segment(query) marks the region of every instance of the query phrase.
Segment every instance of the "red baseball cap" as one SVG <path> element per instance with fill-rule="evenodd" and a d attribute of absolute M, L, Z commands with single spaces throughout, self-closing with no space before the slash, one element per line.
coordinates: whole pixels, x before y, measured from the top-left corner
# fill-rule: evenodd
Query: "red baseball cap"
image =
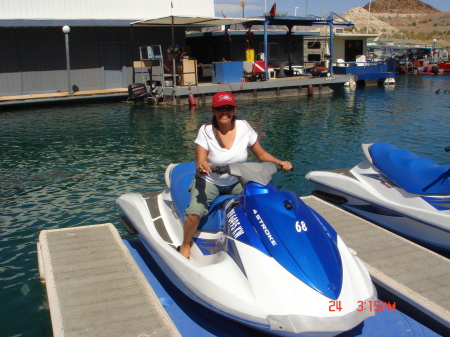
<path fill-rule="evenodd" d="M 217 107 L 226 105 L 230 105 L 236 107 L 237 105 L 234 98 L 233 94 L 232 94 L 228 92 L 218 92 L 213 96 L 212 105 L 213 107 Z"/>

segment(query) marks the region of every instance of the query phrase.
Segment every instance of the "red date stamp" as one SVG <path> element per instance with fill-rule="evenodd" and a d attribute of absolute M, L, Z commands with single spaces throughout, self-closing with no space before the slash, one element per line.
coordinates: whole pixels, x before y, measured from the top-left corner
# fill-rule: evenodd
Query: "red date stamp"
<path fill-rule="evenodd" d="M 383 311 L 387 308 L 387 311 L 392 311 L 390 310 L 396 311 L 396 302 L 391 303 L 389 302 L 385 302 L 377 300 L 378 301 L 359 301 L 357 302 L 358 306 L 357 310 L 360 311 L 375 311 L 373 312 Z M 333 301 L 329 301 L 329 311 L 332 312 L 339 311 L 343 310 L 342 306 L 342 302 L 339 300 L 331 300 Z"/>

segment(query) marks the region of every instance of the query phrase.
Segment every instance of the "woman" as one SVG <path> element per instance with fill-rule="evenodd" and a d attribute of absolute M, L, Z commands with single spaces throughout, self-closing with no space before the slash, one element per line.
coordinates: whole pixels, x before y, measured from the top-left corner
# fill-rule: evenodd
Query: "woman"
<path fill-rule="evenodd" d="M 209 207 L 214 199 L 221 194 L 237 194 L 242 191 L 242 187 L 237 178 L 228 174 L 220 175 L 211 172 L 211 167 L 219 166 L 228 164 L 246 162 L 248 153 L 247 147 L 260 162 L 272 162 L 281 166 L 283 171 L 292 170 L 292 164 L 288 161 L 281 161 L 263 149 L 253 128 L 244 120 L 237 120 L 235 116 L 236 104 L 234 96 L 227 92 L 218 92 L 213 97 L 211 110 L 213 114 L 212 122 L 201 126 L 195 141 L 197 158 L 196 175 L 190 187 L 191 199 L 189 206 L 185 211 L 186 215 L 183 243 L 179 248 L 180 253 L 189 259 L 191 241 L 202 217 L 208 214 Z M 199 171 L 204 172 L 199 175 Z"/>

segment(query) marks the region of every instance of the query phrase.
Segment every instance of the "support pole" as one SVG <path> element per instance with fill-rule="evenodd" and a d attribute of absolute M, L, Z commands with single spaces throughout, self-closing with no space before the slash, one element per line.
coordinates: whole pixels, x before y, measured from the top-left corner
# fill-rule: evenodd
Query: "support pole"
<path fill-rule="evenodd" d="M 266 17 L 266 19 L 264 23 L 264 53 L 265 71 L 265 80 L 268 80 L 268 57 L 268 34 L 267 30 L 269 22 L 269 21 Z"/>
<path fill-rule="evenodd" d="M 332 12 L 330 12 L 330 19 L 329 23 L 330 31 L 330 53 L 329 66 L 329 70 L 330 76 L 333 76 L 333 62 L 334 56 L 333 58 L 334 52 L 334 43 L 333 24 L 333 17 L 334 13 Z"/>
<path fill-rule="evenodd" d="M 70 62 L 69 43 L 69 38 L 70 28 L 69 26 L 65 26 L 62 28 L 64 35 L 65 33 L 65 41 L 66 57 L 67 71 L 68 91 L 68 95 L 70 96 L 72 92 L 71 85 Z"/>

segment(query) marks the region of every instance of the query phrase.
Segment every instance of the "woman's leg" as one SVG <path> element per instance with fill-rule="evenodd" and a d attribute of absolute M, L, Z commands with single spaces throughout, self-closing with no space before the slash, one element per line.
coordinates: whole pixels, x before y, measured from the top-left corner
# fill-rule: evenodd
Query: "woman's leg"
<path fill-rule="evenodd" d="M 180 248 L 180 253 L 187 258 L 189 258 L 190 254 L 190 246 L 192 238 L 198 226 L 200 221 L 200 217 L 198 215 L 194 214 L 187 214 L 186 217 L 184 225 L 184 233 L 183 242 Z"/>
<path fill-rule="evenodd" d="M 185 211 L 186 216 L 184 224 L 184 229 L 183 242 L 180 248 L 180 253 L 187 258 L 190 256 L 190 250 L 192 238 L 200 222 L 200 218 L 208 214 L 208 210 L 213 200 L 219 195 L 219 191 L 217 187 L 201 178 L 196 176 L 190 186 L 191 198 L 189 206 Z"/>

